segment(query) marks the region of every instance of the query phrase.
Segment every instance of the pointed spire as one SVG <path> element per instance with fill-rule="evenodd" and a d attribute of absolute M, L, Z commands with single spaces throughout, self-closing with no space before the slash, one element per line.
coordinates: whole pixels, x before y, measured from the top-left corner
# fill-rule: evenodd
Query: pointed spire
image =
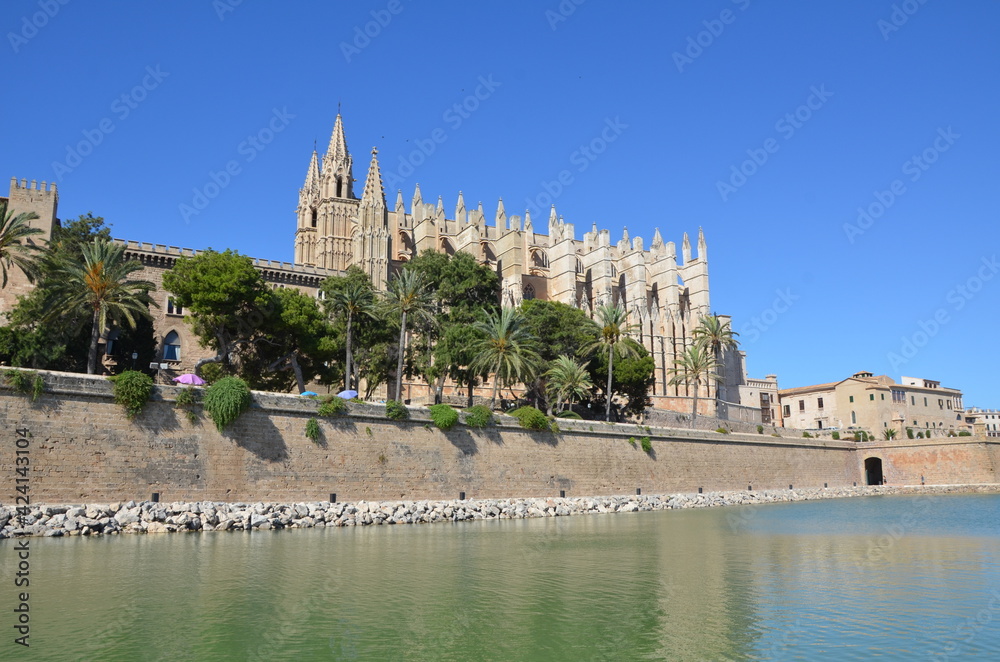
<path fill-rule="evenodd" d="M 415 214 L 415 211 L 419 205 L 422 205 L 422 197 L 420 187 L 418 182 L 415 186 L 415 191 L 412 200 L 412 204 L 411 209 Z"/>
<path fill-rule="evenodd" d="M 405 208 L 403 198 L 402 190 L 398 188 L 397 193 L 397 197 L 395 205 L 395 211 L 405 213 Z M 402 220 L 400 218 L 400 223 Z"/>
<path fill-rule="evenodd" d="M 654 235 L 651 244 L 651 249 L 658 249 L 663 246 L 663 242 L 662 237 L 658 228 L 655 228 Z"/>
<path fill-rule="evenodd" d="M 466 208 L 462 191 L 459 191 L 455 215 L 455 219 L 458 223 L 463 224 L 467 222 L 467 215 Z"/>
<path fill-rule="evenodd" d="M 623 227 L 623 232 L 622 241 L 628 243 L 630 240 L 629 235 L 627 229 L 627 227 Z"/>
<path fill-rule="evenodd" d="M 372 157 L 360 204 L 360 208 L 371 207 L 376 208 L 380 207 L 385 208 L 386 204 L 379 164 L 377 158 L 377 148 L 372 147 Z"/>
<path fill-rule="evenodd" d="M 500 198 L 499 201 L 494 224 L 499 231 L 507 228 L 507 218 L 502 198 Z"/>
<path fill-rule="evenodd" d="M 704 235 L 703 229 L 699 226 L 698 245 L 698 255 L 699 259 L 703 260 L 707 260 L 707 244 Z"/>
<path fill-rule="evenodd" d="M 443 214 L 444 210 L 443 201 L 442 195 L 441 197 L 440 194 L 437 203 L 436 210 L 439 214 Z"/>
<path fill-rule="evenodd" d="M 524 231 L 527 233 L 533 233 L 533 228 L 531 219 L 530 210 L 526 209 L 524 219 Z"/>
<path fill-rule="evenodd" d="M 688 234 L 685 232 L 683 236 L 682 250 L 682 254 L 683 262 L 686 266 L 691 260 L 691 245 Z"/>
<path fill-rule="evenodd" d="M 555 225 L 558 221 L 558 217 L 556 211 L 555 205 L 553 203 L 550 211 L 549 220 L 550 226 Z"/>
<path fill-rule="evenodd" d="M 318 162 L 318 152 L 314 149 L 311 158 L 306 177 L 302 191 L 307 194 L 318 192 L 320 180 L 320 174 Z"/>
<path fill-rule="evenodd" d="M 327 152 L 326 157 L 338 162 L 344 160 L 348 155 L 343 127 L 342 117 L 338 110 L 333 131 L 331 137 Z"/>

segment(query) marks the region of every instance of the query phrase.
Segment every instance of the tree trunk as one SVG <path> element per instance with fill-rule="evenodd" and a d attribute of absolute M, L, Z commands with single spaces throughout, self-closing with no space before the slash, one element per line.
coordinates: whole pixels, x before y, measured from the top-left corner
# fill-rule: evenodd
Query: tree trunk
<path fill-rule="evenodd" d="M 697 408 L 698 396 L 699 384 L 698 380 L 695 380 L 694 387 L 693 405 L 692 418 L 692 430 L 695 426 L 695 422 L 697 415 Z"/>
<path fill-rule="evenodd" d="M 297 360 L 295 353 L 294 352 L 289 355 L 289 361 L 296 379 L 297 385 L 300 393 L 304 392 L 306 388 L 301 369 Z"/>
<path fill-rule="evenodd" d="M 468 402 L 467 407 L 472 407 L 474 404 L 474 378 L 470 376 L 468 383 Z"/>
<path fill-rule="evenodd" d="M 406 312 L 403 311 L 401 317 L 401 327 L 398 348 L 399 353 L 397 365 L 396 386 L 395 399 L 401 403 L 403 402 L 402 393 L 402 382 L 405 346 L 406 320 Z"/>
<path fill-rule="evenodd" d="M 495 410 L 496 404 L 496 400 L 498 392 L 499 384 L 499 375 L 494 372 L 494 383 L 493 387 L 491 400 L 491 404 L 490 408 Z"/>
<path fill-rule="evenodd" d="M 606 417 L 606 421 L 610 423 L 610 416 L 612 392 L 613 363 L 614 351 L 614 346 L 612 345 L 609 351 L 608 376 L 607 389 Z"/>
<path fill-rule="evenodd" d="M 88 370 L 87 374 L 91 375 L 96 374 L 97 358 L 97 353 L 101 330 L 99 324 L 100 318 L 99 311 L 95 309 L 93 315 L 92 330 L 90 347 L 88 357 Z"/>
<path fill-rule="evenodd" d="M 346 336 L 346 356 L 345 379 L 345 390 L 351 390 L 352 374 L 352 350 L 351 346 L 352 342 L 352 316 L 350 312 L 348 314 Z"/>

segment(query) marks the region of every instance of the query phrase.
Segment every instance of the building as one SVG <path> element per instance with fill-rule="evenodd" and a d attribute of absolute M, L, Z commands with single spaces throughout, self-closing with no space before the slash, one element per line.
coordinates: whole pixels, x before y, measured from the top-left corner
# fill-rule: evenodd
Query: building
<path fill-rule="evenodd" d="M 900 437 L 908 429 L 926 434 L 954 434 L 968 428 L 962 416 L 963 408 L 961 391 L 941 386 L 939 381 L 902 376 L 899 384 L 886 375 L 875 376 L 869 372 L 858 372 L 843 381 L 779 390 L 781 414 L 786 426 L 807 430 L 838 429 L 861 429 L 880 437 L 886 429 L 894 429 Z"/>
<path fill-rule="evenodd" d="M 963 411 L 963 418 L 970 432 L 976 435 L 980 435 L 992 437 L 1000 437 L 1000 410 L 992 409 L 983 409 L 976 407 L 971 407 Z"/>
<path fill-rule="evenodd" d="M 674 242 L 665 242 L 657 228 L 650 243 L 625 231 L 617 242 L 595 224 L 577 240 L 575 227 L 552 210 L 540 228 L 530 214 L 508 215 L 501 198 L 489 224 L 482 203 L 468 207 L 460 190 L 450 219 L 439 196 L 435 205 L 424 200 L 418 183 L 407 210 L 400 190 L 390 210 L 384 193 L 377 149 L 373 149 L 360 198 L 355 195 L 352 154 L 348 151 L 342 118 L 338 113 L 326 153 L 321 157 L 314 148 L 298 198 L 294 236 L 294 263 L 255 259 L 254 263 L 272 287 L 293 287 L 315 296 L 324 277 L 341 274 L 352 264 L 364 269 L 378 290 L 384 290 L 394 272 L 422 251 L 467 252 L 496 269 L 502 284 L 502 304 L 515 307 L 528 298 L 558 301 L 580 308 L 592 316 L 599 305 L 620 304 L 638 330 L 634 337 L 649 351 L 657 367 L 651 396 L 655 407 L 689 412 L 693 395 L 687 387 L 668 384 L 675 357 L 693 343 L 692 331 L 710 311 L 707 241 L 700 229 L 694 246 L 685 232 L 679 250 Z M 207 352 L 199 347 L 180 310 L 161 288 L 162 274 L 180 258 L 198 251 L 131 240 L 118 240 L 126 246 L 128 256 L 140 261 L 145 269 L 136 276 L 155 282 L 161 309 L 155 312 L 154 326 L 163 361 L 179 372 L 190 370 Z M 744 353 L 728 349 L 722 356 L 722 384 L 703 387 L 699 397 L 699 414 L 716 415 L 716 402 L 725 403 L 719 413 L 735 420 L 761 422 L 762 410 L 770 421 L 777 396 L 777 380 L 747 389 Z M 10 199 L 14 210 L 35 210 L 41 218 L 35 222 L 49 232 L 55 223 L 58 198 L 54 183 L 48 190 L 12 180 Z M 410 384 L 405 395 L 418 399 L 430 394 L 429 386 Z M 3 292 L 4 306 L 12 306 L 15 293 L 25 293 L 27 285 Z M 756 393 L 764 388 L 767 398 Z"/>

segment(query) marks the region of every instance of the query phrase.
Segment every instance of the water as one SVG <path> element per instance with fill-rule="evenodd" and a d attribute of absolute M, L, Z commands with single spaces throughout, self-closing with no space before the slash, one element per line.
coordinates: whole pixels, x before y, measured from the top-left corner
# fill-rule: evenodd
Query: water
<path fill-rule="evenodd" d="M 435 525 L 233 533 L 30 540 L 30 650 L 12 644 L 15 558 L 13 541 L 0 542 L 0 660 L 818 660 L 1000 659 L 1000 495 L 935 497 L 877 497 L 738 508 Z"/>

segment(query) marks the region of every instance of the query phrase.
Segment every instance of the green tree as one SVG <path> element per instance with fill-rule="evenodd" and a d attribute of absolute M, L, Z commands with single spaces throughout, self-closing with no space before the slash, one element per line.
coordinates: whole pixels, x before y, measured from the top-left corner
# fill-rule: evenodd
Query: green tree
<path fill-rule="evenodd" d="M 406 335 L 408 318 L 416 323 L 433 322 L 434 303 L 432 293 L 426 285 L 421 272 L 403 268 L 390 283 L 384 300 L 388 311 L 399 316 L 400 324 L 397 348 L 397 359 L 395 393 L 394 398 L 402 402 L 402 383 L 404 360 L 406 349 Z"/>
<path fill-rule="evenodd" d="M 0 273 L 2 273 L 2 287 L 6 288 L 8 281 L 8 270 L 16 265 L 33 283 L 38 274 L 38 259 L 43 250 L 42 246 L 34 243 L 31 237 L 43 233 L 41 229 L 31 227 L 29 221 L 39 218 L 35 212 L 24 212 L 14 215 L 14 211 L 8 211 L 8 200 L 0 197 Z"/>
<path fill-rule="evenodd" d="M 613 368 L 612 392 L 610 398 L 619 397 L 625 399 L 625 404 L 622 408 L 622 413 L 640 415 L 650 404 L 649 391 L 654 381 L 655 365 L 653 359 L 645 348 L 636 341 L 627 337 L 624 341 L 632 351 L 614 359 Z M 590 370 L 591 378 L 595 384 L 607 384 L 609 355 L 602 351 L 596 354 L 591 362 Z"/>
<path fill-rule="evenodd" d="M 709 349 L 697 344 L 689 347 L 674 360 L 674 367 L 668 370 L 670 376 L 669 384 L 674 385 L 684 384 L 693 387 L 692 428 L 697 416 L 697 405 L 700 386 L 704 383 L 709 383 L 713 380 L 718 380 L 717 364 Z"/>
<path fill-rule="evenodd" d="M 561 356 L 584 358 L 587 348 L 593 347 L 600 334 L 600 330 L 582 310 L 561 302 L 531 299 L 523 301 L 520 307 L 528 328 L 538 340 L 540 356 L 547 362 L 551 362 Z"/>
<path fill-rule="evenodd" d="M 151 281 L 129 279 L 131 274 L 144 268 L 139 262 L 125 260 L 124 246 L 96 238 L 92 243 L 82 246 L 80 260 L 65 259 L 56 266 L 53 276 L 53 294 L 43 319 L 56 319 L 67 311 L 87 311 L 92 318 L 90 344 L 87 367 L 88 374 L 96 374 L 98 345 L 102 332 L 110 328 L 110 323 L 125 323 L 134 330 L 137 317 L 149 316 L 149 305 L 157 306 L 148 293 L 156 287 Z"/>
<path fill-rule="evenodd" d="M 188 312 L 191 326 L 201 345 L 217 352 L 214 356 L 200 359 L 195 366 L 196 374 L 206 363 L 219 363 L 228 368 L 235 368 L 241 351 L 250 351 L 250 346 L 259 336 L 260 328 L 275 304 L 272 294 L 250 259 L 230 250 L 222 253 L 209 249 L 192 257 L 181 257 L 163 276 L 163 288 L 174 295 L 174 300 Z"/>
<path fill-rule="evenodd" d="M 587 350 L 606 349 L 608 360 L 606 415 L 606 420 L 610 422 L 610 414 L 612 394 L 612 381 L 614 374 L 614 358 L 616 354 L 623 358 L 627 356 L 636 356 L 634 345 L 626 342 L 628 334 L 634 330 L 634 326 L 627 323 L 627 312 L 619 306 L 605 305 L 597 308 L 597 322 L 600 332 L 599 337 Z"/>
<path fill-rule="evenodd" d="M 723 320 L 718 316 L 712 315 L 701 318 L 699 324 L 692 332 L 692 336 L 697 344 L 710 351 L 717 364 L 718 375 L 717 384 L 723 382 L 726 376 L 723 374 L 724 366 L 722 355 L 725 350 L 738 348 L 739 342 L 736 338 L 740 335 L 733 331 L 728 320 Z M 718 397 L 718 386 L 716 386 L 716 397 Z"/>
<path fill-rule="evenodd" d="M 575 400 L 583 399 L 590 393 L 594 386 L 587 369 L 589 362 L 581 364 L 566 355 L 562 355 L 553 360 L 545 374 L 547 381 L 547 387 L 551 398 L 555 399 L 557 407 L 562 411 L 562 403 L 564 399 L 568 402 L 568 406 L 571 410 Z"/>
<path fill-rule="evenodd" d="M 477 322 L 475 326 L 484 336 L 475 346 L 476 357 L 473 361 L 471 368 L 481 374 L 492 374 L 494 379 L 491 401 L 491 408 L 495 406 L 498 389 L 502 383 L 505 387 L 519 382 L 523 383 L 536 375 L 541 361 L 537 351 L 537 341 L 528 329 L 524 319 L 519 310 L 512 308 L 502 308 L 499 313 L 491 314 L 485 321 Z"/>
<path fill-rule="evenodd" d="M 335 315 L 343 316 L 346 320 L 345 381 L 345 389 L 352 389 L 352 346 L 354 321 L 362 317 L 367 317 L 373 320 L 377 318 L 376 310 L 376 298 L 370 280 L 365 283 L 350 281 L 341 289 L 334 290 L 327 299 L 327 309 Z"/>

